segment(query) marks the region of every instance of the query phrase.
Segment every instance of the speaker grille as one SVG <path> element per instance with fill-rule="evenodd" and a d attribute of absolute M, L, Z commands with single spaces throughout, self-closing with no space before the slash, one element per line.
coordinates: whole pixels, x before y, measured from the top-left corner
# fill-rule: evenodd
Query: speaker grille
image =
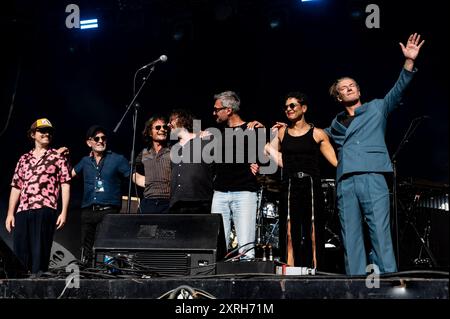
<path fill-rule="evenodd" d="M 163 276 L 178 275 L 190 275 L 190 269 L 191 255 L 185 252 L 149 251 L 97 251 L 96 256 L 96 266 L 107 263 L 115 267 L 130 269 L 148 270 L 148 274 L 155 274 Z"/>
<path fill-rule="evenodd" d="M 191 272 L 189 271 L 190 259 L 190 255 L 184 252 L 167 252 L 147 251 L 145 252 L 139 252 L 135 254 L 135 261 L 140 264 L 153 269 L 159 274 L 166 275 L 187 275 Z"/>

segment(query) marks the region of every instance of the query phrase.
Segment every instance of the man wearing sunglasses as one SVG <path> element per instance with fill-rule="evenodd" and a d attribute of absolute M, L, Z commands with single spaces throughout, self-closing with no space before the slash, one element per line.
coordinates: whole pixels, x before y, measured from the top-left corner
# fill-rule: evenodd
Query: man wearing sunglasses
<path fill-rule="evenodd" d="M 14 228 L 13 237 L 13 244 L 15 253 L 23 264 L 35 277 L 48 270 L 55 229 L 60 229 L 66 223 L 70 194 L 70 166 L 66 157 L 50 147 L 54 133 L 54 128 L 50 121 L 43 117 L 33 123 L 28 132 L 28 136 L 34 144 L 33 150 L 21 156 L 17 164 L 12 181 L 8 212 L 5 223 L 7 231 L 11 232 Z M 57 214 L 57 206 L 60 193 L 62 200 L 61 214 Z"/>
<path fill-rule="evenodd" d="M 100 223 L 106 214 L 119 213 L 122 205 L 122 194 L 121 189 L 122 181 L 126 180 L 130 173 L 129 164 L 125 157 L 115 153 L 107 149 L 107 138 L 106 129 L 98 125 L 93 125 L 88 130 L 86 134 L 86 144 L 91 150 L 89 155 L 82 158 L 80 162 L 72 169 L 72 177 L 83 175 L 84 185 L 84 189 L 82 202 L 81 221 L 82 262 L 88 264 L 92 262 L 92 249 L 98 224 Z"/>
<path fill-rule="evenodd" d="M 139 209 L 139 213 L 152 214 L 166 213 L 169 207 L 170 193 L 170 177 L 171 173 L 170 152 L 168 145 L 168 134 L 169 128 L 165 118 L 159 115 L 155 115 L 146 122 L 142 135 L 146 146 L 136 158 L 136 168 L 133 180 L 139 186 L 144 188 L 143 197 L 140 203 Z"/>
<path fill-rule="evenodd" d="M 250 129 L 249 124 L 240 117 L 240 99 L 234 91 L 225 91 L 214 96 L 215 102 L 213 108 L 213 115 L 217 123 L 224 125 L 222 132 L 222 157 L 220 163 L 216 162 L 214 166 L 215 174 L 213 185 L 214 190 L 212 204 L 211 213 L 222 214 L 227 247 L 230 241 L 229 235 L 231 231 L 231 222 L 234 222 L 239 248 L 239 254 L 243 260 L 253 259 L 255 255 L 254 249 L 255 245 L 257 198 L 258 184 L 255 176 L 256 172 L 249 161 L 249 156 L 258 154 L 258 148 L 250 149 L 249 138 L 254 138 L 254 141 L 258 141 L 257 130 Z M 236 143 L 228 143 L 226 136 L 227 132 L 233 132 Z M 260 123 L 255 121 L 252 123 Z"/>
<path fill-rule="evenodd" d="M 391 173 L 393 169 L 385 141 L 385 133 L 387 117 L 398 105 L 405 89 L 412 79 L 415 72 L 414 63 L 424 42 L 420 42 L 420 35 L 412 34 L 409 38 L 406 45 L 400 44 L 405 60 L 400 76 L 394 86 L 383 99 L 376 99 L 365 103 L 361 103 L 361 94 L 359 86 L 352 78 L 344 77 L 337 80 L 330 88 L 330 95 L 346 109 L 337 115 L 326 132 L 335 142 L 338 150 L 337 185 L 337 201 L 342 230 L 342 234 L 345 252 L 345 267 L 348 275 L 365 275 L 368 270 L 362 227 L 363 218 L 367 221 L 372 247 L 372 251 L 369 256 L 373 264 L 377 265 L 381 273 L 397 272 L 397 267 L 391 237 L 389 217 L 390 204 L 389 193 L 384 174 Z"/>

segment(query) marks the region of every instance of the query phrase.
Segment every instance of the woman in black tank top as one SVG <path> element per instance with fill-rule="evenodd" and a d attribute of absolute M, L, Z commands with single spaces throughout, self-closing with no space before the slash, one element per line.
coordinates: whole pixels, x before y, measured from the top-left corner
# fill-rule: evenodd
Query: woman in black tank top
<path fill-rule="evenodd" d="M 323 260 L 325 220 L 322 210 L 323 202 L 320 179 L 319 158 L 321 152 L 333 166 L 337 165 L 336 155 L 326 133 L 321 129 L 315 128 L 313 124 L 307 123 L 304 116 L 308 107 L 307 99 L 305 95 L 299 92 L 294 92 L 287 94 L 284 110 L 290 124 L 279 129 L 277 138 L 266 146 L 266 151 L 283 169 L 283 195 L 279 211 L 280 239 L 280 259 L 290 265 L 312 268 L 323 268 Z"/>

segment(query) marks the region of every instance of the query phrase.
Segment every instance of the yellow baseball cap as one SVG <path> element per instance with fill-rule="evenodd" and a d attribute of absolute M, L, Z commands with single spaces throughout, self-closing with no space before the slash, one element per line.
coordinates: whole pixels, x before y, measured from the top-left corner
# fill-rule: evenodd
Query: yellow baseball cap
<path fill-rule="evenodd" d="M 42 118 L 37 120 L 31 125 L 31 130 L 34 130 L 38 128 L 54 128 L 50 121 L 46 118 Z"/>

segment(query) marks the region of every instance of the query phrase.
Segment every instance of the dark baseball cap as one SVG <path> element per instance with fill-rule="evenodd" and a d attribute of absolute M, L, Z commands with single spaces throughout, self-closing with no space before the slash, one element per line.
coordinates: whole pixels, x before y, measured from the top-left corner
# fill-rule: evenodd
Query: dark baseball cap
<path fill-rule="evenodd" d="M 86 135 L 86 140 L 91 139 L 89 138 L 95 137 L 95 135 L 99 132 L 101 132 L 107 135 L 107 130 L 103 127 L 99 125 L 93 125 L 87 130 Z"/>

